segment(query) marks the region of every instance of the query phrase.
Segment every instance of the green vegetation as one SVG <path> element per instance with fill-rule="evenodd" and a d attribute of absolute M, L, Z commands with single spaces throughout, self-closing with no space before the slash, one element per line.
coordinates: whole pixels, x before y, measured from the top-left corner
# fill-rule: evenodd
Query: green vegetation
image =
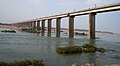
<path fill-rule="evenodd" d="M 86 53 L 91 52 L 96 52 L 96 47 L 91 44 L 86 44 L 81 47 L 83 47 L 82 51 L 84 52 L 88 52 Z"/>
<path fill-rule="evenodd" d="M 44 66 L 44 62 L 41 60 L 36 60 L 32 61 L 26 60 L 22 60 L 24 61 L 16 61 L 13 63 L 6 63 L 2 61 L 0 62 L 0 66 Z"/>
<path fill-rule="evenodd" d="M 72 54 L 85 52 L 86 53 L 92 53 L 97 51 L 103 53 L 105 52 L 105 49 L 103 48 L 97 48 L 91 44 L 86 44 L 82 46 L 69 46 L 56 48 L 56 52 L 62 54 Z"/>
<path fill-rule="evenodd" d="M 56 52 L 58 53 L 65 54 L 70 54 L 77 53 L 81 53 L 82 51 L 82 50 L 81 46 L 67 46 L 65 47 L 57 48 Z"/>

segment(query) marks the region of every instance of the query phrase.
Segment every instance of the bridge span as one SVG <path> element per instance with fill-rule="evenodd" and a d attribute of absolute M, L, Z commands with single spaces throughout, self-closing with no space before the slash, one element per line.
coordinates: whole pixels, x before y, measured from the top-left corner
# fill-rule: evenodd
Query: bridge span
<path fill-rule="evenodd" d="M 45 22 L 47 19 L 48 25 L 47 31 L 48 30 L 47 32 L 48 36 L 51 36 L 51 27 L 52 23 L 51 25 L 53 19 L 56 19 L 56 37 L 60 37 L 61 20 L 63 18 L 68 17 L 68 21 L 69 27 L 68 26 L 69 32 L 69 38 L 74 38 L 74 20 L 75 16 L 89 15 L 89 29 L 88 33 L 89 31 L 89 37 L 88 35 L 89 39 L 95 39 L 95 15 L 96 17 L 97 13 L 101 13 L 108 12 L 116 11 L 120 10 L 120 3 L 116 3 L 118 4 L 114 4 L 100 7 L 92 8 L 91 8 L 84 10 L 72 12 L 60 14 L 46 17 L 38 18 L 24 21 L 22 22 L 12 24 L 16 26 L 27 27 L 25 26 L 33 28 L 33 30 L 35 30 L 40 31 L 40 26 L 41 28 L 41 34 L 43 37 L 45 33 L 45 29 L 44 31 L 45 27 Z M 41 27 L 40 24 L 40 22 L 41 23 Z"/>

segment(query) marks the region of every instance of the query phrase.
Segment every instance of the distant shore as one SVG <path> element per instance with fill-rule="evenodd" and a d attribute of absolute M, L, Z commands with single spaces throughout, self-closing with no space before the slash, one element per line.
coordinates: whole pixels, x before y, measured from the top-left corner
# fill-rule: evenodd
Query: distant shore
<path fill-rule="evenodd" d="M 118 36 L 120 36 L 120 33 L 116 33 L 105 31 L 96 31 L 96 35 L 101 35 L 110 34 Z M 19 30 L 21 29 L 14 26 L 8 25 L 0 25 L 0 29 L 6 28 L 7 29 L 12 29 Z M 84 29 L 74 29 L 74 32 L 84 33 L 88 34 L 88 30 Z M 61 31 L 66 32 L 68 33 L 68 29 L 66 28 L 61 28 Z M 51 31 L 54 32 L 55 32 L 55 28 L 52 28 Z"/>

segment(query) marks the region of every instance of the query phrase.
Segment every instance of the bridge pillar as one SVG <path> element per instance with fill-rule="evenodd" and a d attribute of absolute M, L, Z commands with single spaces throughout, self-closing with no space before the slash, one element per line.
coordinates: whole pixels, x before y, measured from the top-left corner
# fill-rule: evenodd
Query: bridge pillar
<path fill-rule="evenodd" d="M 60 27 L 61 23 L 60 25 L 61 19 L 62 18 L 57 18 L 56 21 L 56 37 L 60 37 Z"/>
<path fill-rule="evenodd" d="M 69 16 L 69 38 L 74 38 L 74 16 Z"/>
<path fill-rule="evenodd" d="M 31 26 L 31 22 L 28 22 L 29 26 L 30 29 Z"/>
<path fill-rule="evenodd" d="M 37 31 L 40 31 L 40 20 L 38 20 L 37 23 Z"/>
<path fill-rule="evenodd" d="M 52 19 L 48 19 L 48 36 L 51 36 L 51 25 Z"/>
<path fill-rule="evenodd" d="M 96 13 L 90 13 L 89 16 L 89 39 L 95 39 L 95 17 Z"/>
<path fill-rule="evenodd" d="M 33 24 L 33 30 L 36 31 L 36 21 L 34 21 Z"/>
<path fill-rule="evenodd" d="M 41 36 L 44 36 L 45 32 L 45 20 L 42 20 L 41 25 L 42 30 L 41 31 Z"/>
<path fill-rule="evenodd" d="M 29 27 L 29 23 L 27 21 L 26 24 L 27 22 L 27 27 Z"/>
<path fill-rule="evenodd" d="M 32 22 L 30 22 L 30 28 L 32 28 Z"/>

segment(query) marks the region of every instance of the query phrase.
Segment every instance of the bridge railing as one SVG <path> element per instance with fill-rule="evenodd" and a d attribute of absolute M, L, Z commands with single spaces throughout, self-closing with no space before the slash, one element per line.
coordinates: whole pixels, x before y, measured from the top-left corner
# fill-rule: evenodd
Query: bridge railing
<path fill-rule="evenodd" d="M 97 8 L 100 8 L 112 6 L 120 5 L 120 1 L 119 3 L 116 3 L 104 5 L 100 6 L 96 6 L 92 8 L 89 9 Z"/>

